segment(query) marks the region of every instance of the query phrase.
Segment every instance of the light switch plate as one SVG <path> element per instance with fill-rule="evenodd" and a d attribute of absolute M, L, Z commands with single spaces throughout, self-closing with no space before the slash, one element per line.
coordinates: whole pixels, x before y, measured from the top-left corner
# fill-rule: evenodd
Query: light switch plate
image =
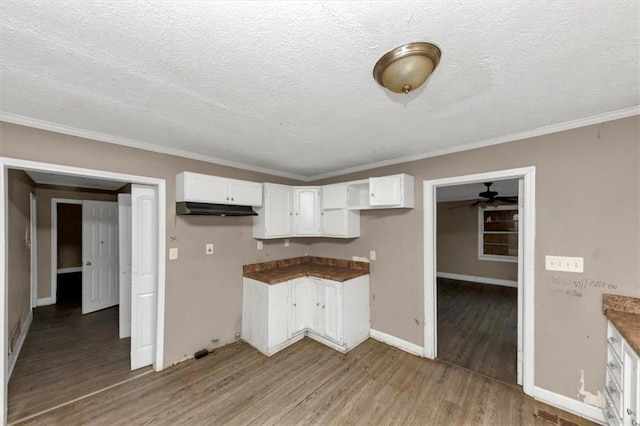
<path fill-rule="evenodd" d="M 370 260 L 376 260 L 376 251 L 372 250 L 370 252 Z"/>
<path fill-rule="evenodd" d="M 284 245 L 285 247 L 289 247 L 290 245 L 289 239 L 285 239 L 284 241 Z"/>
<path fill-rule="evenodd" d="M 584 259 L 581 257 L 574 257 L 554 256 L 550 256 L 548 254 L 545 258 L 545 269 L 548 270 L 569 272 L 578 273 L 584 273 Z"/>
<path fill-rule="evenodd" d="M 177 260 L 178 258 L 178 248 L 169 248 L 169 260 Z"/>
<path fill-rule="evenodd" d="M 257 250 L 263 250 L 263 242 L 261 241 L 257 241 Z"/>
<path fill-rule="evenodd" d="M 214 244 L 208 243 L 210 244 L 206 244 L 205 251 L 207 255 L 212 255 L 214 252 Z"/>

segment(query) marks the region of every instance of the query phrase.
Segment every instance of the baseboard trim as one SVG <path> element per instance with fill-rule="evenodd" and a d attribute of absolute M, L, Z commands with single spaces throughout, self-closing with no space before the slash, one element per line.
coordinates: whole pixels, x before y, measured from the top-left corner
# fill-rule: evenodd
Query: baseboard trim
<path fill-rule="evenodd" d="M 55 300 L 51 297 L 47 297 L 43 298 L 39 298 L 37 301 L 37 306 L 45 306 L 55 304 Z"/>
<path fill-rule="evenodd" d="M 459 274 L 443 272 L 437 272 L 435 277 L 441 278 L 472 282 L 478 283 L 517 288 L 518 286 L 517 281 L 475 276 Z"/>
<path fill-rule="evenodd" d="M 598 407 L 564 396 L 536 386 L 534 386 L 532 390 L 531 396 L 535 399 L 553 406 L 603 425 L 607 424 L 602 409 Z"/>
<path fill-rule="evenodd" d="M 16 342 L 15 347 L 11 353 L 8 358 L 8 375 L 7 382 L 11 377 L 12 373 L 18 358 L 20 352 L 25 340 L 31 325 L 33 318 L 33 311 L 30 309 L 27 317 L 24 322 L 19 336 Z"/>
<path fill-rule="evenodd" d="M 382 332 L 377 330 L 371 329 L 370 332 L 370 337 L 374 339 L 395 347 L 411 354 L 420 357 L 424 357 L 424 349 L 420 346 L 396 337 Z"/>
<path fill-rule="evenodd" d="M 78 272 L 82 272 L 82 266 L 78 266 L 80 267 L 73 267 L 61 268 L 57 269 L 57 274 L 73 273 Z"/>

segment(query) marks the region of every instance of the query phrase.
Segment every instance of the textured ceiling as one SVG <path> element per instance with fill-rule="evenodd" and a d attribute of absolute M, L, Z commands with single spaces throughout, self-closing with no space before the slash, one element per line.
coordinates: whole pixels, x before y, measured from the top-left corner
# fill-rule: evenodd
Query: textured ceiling
<path fill-rule="evenodd" d="M 377 162 L 436 152 L 638 106 L 640 102 L 640 2 L 632 1 L 332 2 L 60 1 L 2 0 L 0 18 L 1 55 L 0 110 L 5 121 L 32 121 L 91 132 L 106 140 L 138 142 L 308 178 Z M 430 41 L 442 48 L 442 63 L 425 85 L 409 95 L 391 94 L 377 85 L 371 75 L 373 66 L 382 53 L 411 41 Z"/>

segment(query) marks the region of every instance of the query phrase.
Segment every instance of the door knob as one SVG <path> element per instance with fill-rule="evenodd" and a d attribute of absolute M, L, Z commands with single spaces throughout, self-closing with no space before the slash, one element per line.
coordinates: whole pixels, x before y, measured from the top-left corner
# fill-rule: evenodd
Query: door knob
<path fill-rule="evenodd" d="M 92 265 L 91 261 L 88 261 L 84 264 L 87 266 L 88 266 Z"/>

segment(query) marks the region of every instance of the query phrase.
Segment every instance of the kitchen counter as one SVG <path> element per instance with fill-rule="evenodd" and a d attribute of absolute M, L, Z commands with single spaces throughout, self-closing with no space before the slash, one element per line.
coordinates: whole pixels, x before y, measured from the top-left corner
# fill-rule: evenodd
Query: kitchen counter
<path fill-rule="evenodd" d="M 243 266 L 243 276 L 252 279 L 269 284 L 276 284 L 294 279 L 308 276 L 342 282 L 368 274 L 370 270 L 369 263 L 337 259 L 326 258 L 311 256 L 300 257 L 246 265 Z"/>
<path fill-rule="evenodd" d="M 603 312 L 638 355 L 640 355 L 640 298 L 605 294 L 603 296 Z"/>

